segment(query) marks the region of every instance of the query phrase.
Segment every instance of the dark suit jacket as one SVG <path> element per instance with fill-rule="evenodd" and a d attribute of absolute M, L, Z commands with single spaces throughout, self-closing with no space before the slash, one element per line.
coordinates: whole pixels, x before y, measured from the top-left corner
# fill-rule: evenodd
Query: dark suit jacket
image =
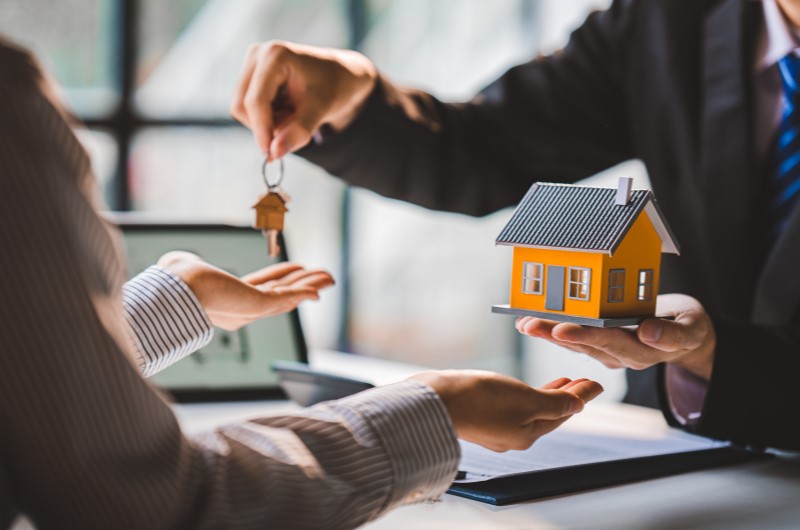
<path fill-rule="evenodd" d="M 700 424 L 692 428 L 701 434 L 750 444 L 800 448 L 800 315 L 800 208 L 793 215 L 789 228 L 767 256 L 762 241 L 761 188 L 765 178 L 752 148 L 752 84 L 755 41 L 763 27 L 761 3 L 744 0 L 619 0 L 607 11 L 595 13 L 574 33 L 564 51 L 512 68 L 467 104 L 446 104 L 425 93 L 397 87 L 382 79 L 353 125 L 300 154 L 353 184 L 430 208 L 482 215 L 517 203 L 533 181 L 572 182 L 627 159 L 641 158 L 647 166 L 657 198 L 681 245 L 682 256 L 665 255 L 661 293 L 682 292 L 700 299 L 713 319 L 718 338 L 714 370 Z"/>

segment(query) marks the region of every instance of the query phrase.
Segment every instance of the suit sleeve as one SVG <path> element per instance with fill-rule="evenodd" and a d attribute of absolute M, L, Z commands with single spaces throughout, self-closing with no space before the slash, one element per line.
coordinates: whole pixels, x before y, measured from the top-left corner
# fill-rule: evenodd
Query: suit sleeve
<path fill-rule="evenodd" d="M 448 414 L 437 395 L 425 385 L 407 381 L 293 414 L 234 423 L 197 438 L 185 437 L 169 405 L 142 378 L 124 325 L 120 282 L 124 272 L 110 234 L 84 193 L 92 186 L 87 158 L 56 108 L 33 86 L 13 86 L 20 78 L 0 75 L 0 245 L 7 253 L 0 262 L 0 334 L 3 338 L 0 368 L 0 517 L 25 512 L 38 528 L 126 529 L 353 528 L 397 505 L 429 499 L 443 493 L 455 473 L 460 452 Z M 4 50 L 0 44 L 0 74 L 4 73 Z"/>
<path fill-rule="evenodd" d="M 712 316 L 717 336 L 715 363 L 699 421 L 685 428 L 698 434 L 755 447 L 773 447 L 792 450 L 800 450 L 800 417 L 793 406 L 797 403 L 796 378 L 800 368 L 798 349 L 800 338 L 796 329 L 759 327 Z M 671 425 L 681 426 L 672 413 L 665 406 L 664 411 Z"/>
<path fill-rule="evenodd" d="M 483 215 L 517 203 L 534 181 L 572 182 L 632 157 L 621 78 L 624 74 L 625 44 L 633 8 L 618 0 L 609 10 L 592 14 L 572 36 L 565 49 L 551 56 L 538 58 L 509 70 L 471 101 L 459 104 L 443 103 L 430 94 L 397 86 L 381 77 L 362 111 L 347 129 L 324 136 L 324 141 L 307 146 L 299 154 L 353 185 L 368 188 L 383 195 L 408 201 L 428 208 Z"/>

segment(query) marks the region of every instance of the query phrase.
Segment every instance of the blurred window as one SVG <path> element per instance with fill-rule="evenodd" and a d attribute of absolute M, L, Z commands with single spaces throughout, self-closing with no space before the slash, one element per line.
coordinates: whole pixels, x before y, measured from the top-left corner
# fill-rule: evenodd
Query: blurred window
<path fill-rule="evenodd" d="M 42 62 L 47 70 L 54 74 L 63 88 L 66 101 L 78 115 L 84 118 L 105 116 L 111 112 L 118 103 L 120 95 L 114 67 L 115 53 L 113 43 L 115 30 L 116 2 L 111 0 L 1 0 L 0 5 L 0 34 L 34 51 Z"/>
<path fill-rule="evenodd" d="M 141 13 L 138 35 L 139 47 L 137 51 L 135 106 L 145 116 L 162 119 L 177 118 L 229 118 L 229 105 L 247 48 L 251 43 L 275 39 L 296 41 L 321 46 L 347 47 L 350 42 L 346 5 L 343 0 L 139 0 Z"/>
<path fill-rule="evenodd" d="M 229 117 L 228 104 L 247 49 L 252 42 L 283 39 L 325 46 L 348 47 L 353 41 L 352 2 L 341 0 L 83 0 L 1 0 L 0 5 L 0 34 L 34 51 L 61 86 L 65 104 L 89 126 L 76 132 L 91 155 L 99 189 L 110 209 L 144 211 L 163 218 L 249 223 L 252 205 L 264 188 L 260 176 L 260 155 L 248 131 Z M 284 187 L 293 198 L 287 218 L 287 245 L 296 261 L 323 266 L 339 277 L 342 245 L 341 222 L 344 186 L 300 159 L 288 160 Z M 341 292 L 333 292 L 304 311 L 311 344 L 335 347 L 340 335 Z"/>
<path fill-rule="evenodd" d="M 248 132 L 228 117 L 228 105 L 247 47 L 253 42 L 280 39 L 318 45 L 356 48 L 367 54 L 388 77 L 399 83 L 419 86 L 446 100 L 465 100 L 509 67 L 564 44 L 567 34 L 585 18 L 588 9 L 606 7 L 608 0 L 304 0 L 1 0 L 0 32 L 35 50 L 64 89 L 65 101 L 89 126 L 80 135 L 92 156 L 99 184 L 111 209 L 147 211 L 161 216 L 248 222 L 250 207 L 262 190 L 258 152 Z M 299 158 L 288 158 L 284 186 L 292 198 L 286 220 L 286 237 L 291 256 L 301 263 L 329 268 L 339 281 L 317 304 L 304 304 L 302 312 L 311 346 L 337 348 L 436 366 L 473 366 L 521 374 L 522 344 L 510 319 L 490 315 L 488 307 L 507 300 L 511 256 L 493 243 L 511 212 L 507 210 L 479 219 L 430 211 L 392 201 L 362 190 L 349 191 L 339 182 Z M 543 363 L 531 379 L 551 373 Z"/>

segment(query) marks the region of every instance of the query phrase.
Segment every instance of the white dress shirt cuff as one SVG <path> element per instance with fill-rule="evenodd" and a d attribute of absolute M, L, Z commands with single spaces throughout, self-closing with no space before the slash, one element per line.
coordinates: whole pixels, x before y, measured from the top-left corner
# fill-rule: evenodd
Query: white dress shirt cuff
<path fill-rule="evenodd" d="M 123 310 L 142 374 L 146 377 L 153 375 L 197 350 L 209 343 L 213 336 L 213 327 L 197 298 L 191 290 L 179 277 L 158 266 L 152 266 L 125 284 L 123 288 Z"/>
<path fill-rule="evenodd" d="M 705 399 L 708 389 L 708 382 L 685 369 L 671 364 L 666 364 L 665 371 L 666 389 L 670 410 L 679 423 L 686 426 L 697 424 L 701 418 Z"/>

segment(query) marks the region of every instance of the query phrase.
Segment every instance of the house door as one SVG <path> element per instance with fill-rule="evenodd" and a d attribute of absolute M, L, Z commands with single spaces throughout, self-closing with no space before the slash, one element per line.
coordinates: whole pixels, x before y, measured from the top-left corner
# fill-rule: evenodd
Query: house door
<path fill-rule="evenodd" d="M 565 278 L 565 267 L 561 266 L 555 266 L 547 265 L 547 274 L 545 300 L 545 309 L 556 311 L 564 311 Z"/>

